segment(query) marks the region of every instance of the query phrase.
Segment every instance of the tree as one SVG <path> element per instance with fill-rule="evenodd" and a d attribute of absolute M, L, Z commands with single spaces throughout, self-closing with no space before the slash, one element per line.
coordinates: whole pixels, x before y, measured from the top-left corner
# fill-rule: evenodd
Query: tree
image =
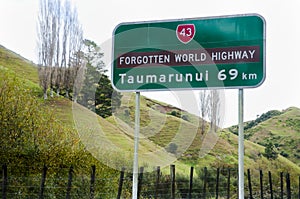
<path fill-rule="evenodd" d="M 86 63 L 86 67 L 82 88 L 79 94 L 79 97 L 78 102 L 82 105 L 95 112 L 95 95 L 97 88 L 99 85 L 98 83 L 102 77 L 102 75 L 105 71 L 104 69 L 105 65 L 103 61 L 102 62 L 103 54 L 104 53 L 101 53 L 100 49 L 95 42 L 91 41 L 92 40 L 85 39 L 84 42 L 83 51 L 83 55 Z"/>
<path fill-rule="evenodd" d="M 121 103 L 121 95 L 114 91 L 112 87 L 111 82 L 108 78 L 108 76 L 104 74 L 102 74 L 101 78 L 98 83 L 96 90 L 95 97 L 95 112 L 102 117 L 106 118 L 107 117 L 112 115 L 112 107 L 119 107 Z"/>
<path fill-rule="evenodd" d="M 274 160 L 278 157 L 278 153 L 276 149 L 276 148 L 273 143 L 269 140 L 266 145 L 265 147 L 265 151 L 264 155 L 269 159 L 273 159 Z"/>
<path fill-rule="evenodd" d="M 61 125 L 51 112 L 49 108 L 42 103 L 32 94 L 32 90 L 38 89 L 33 86 L 22 79 L 16 77 L 15 74 L 8 71 L 4 71 L 0 69 L 0 130 L 1 134 L 0 145 L 0 161 L 6 163 L 14 164 L 19 166 L 25 163 L 29 165 L 36 165 L 40 163 L 45 164 L 51 163 L 53 165 L 57 162 L 61 163 L 70 156 L 74 147 L 71 140 L 71 130 L 68 130 Z M 64 152 L 68 149 L 68 153 Z M 64 157 L 58 159 L 56 157 Z M 67 139 L 66 135 L 70 136 Z"/>
<path fill-rule="evenodd" d="M 205 118 L 207 118 L 210 122 L 210 127 L 211 131 L 216 132 L 217 132 L 220 121 L 220 107 L 221 103 L 220 98 L 220 94 L 218 90 L 204 90 L 199 93 L 199 99 L 200 103 L 199 104 L 200 110 L 200 114 L 202 121 L 201 131 L 203 135 L 205 128 Z"/>
<path fill-rule="evenodd" d="M 74 85 L 75 77 L 79 75 L 78 71 L 84 66 L 83 58 L 80 53 L 83 41 L 83 32 L 78 19 L 78 15 L 76 7 L 72 6 L 70 0 L 65 0 L 63 5 L 60 0 L 40 0 L 39 7 L 39 12 L 37 25 L 38 31 L 38 42 L 37 40 L 38 58 L 40 84 L 43 88 L 45 100 L 47 97 L 47 89 L 50 87 L 52 97 L 53 90 L 56 88 L 58 94 L 63 87 L 66 91 L 66 95 L 68 96 Z"/>
<path fill-rule="evenodd" d="M 83 82 L 82 88 L 79 94 L 78 99 L 78 103 L 79 103 L 103 117 L 107 117 L 112 115 L 112 107 L 119 107 L 121 102 L 121 95 L 113 90 L 111 83 L 107 75 L 105 75 L 106 70 L 104 69 L 105 65 L 103 61 L 102 62 L 103 54 L 99 46 L 95 42 L 86 39 L 84 42 L 84 46 L 83 50 L 84 56 L 86 63 L 86 69 Z"/>
<path fill-rule="evenodd" d="M 44 94 L 44 99 L 48 98 L 47 97 L 47 90 L 50 85 L 51 89 L 53 86 L 53 76 L 55 75 L 52 68 L 54 65 L 54 55 L 56 50 L 57 40 L 58 21 L 60 16 L 57 11 L 60 7 L 60 1 L 55 0 L 51 1 L 44 0 L 40 0 L 39 8 L 38 23 L 38 57 L 39 75 L 40 79 L 41 77 L 40 83 L 43 88 Z"/>
<path fill-rule="evenodd" d="M 84 53 L 82 52 L 84 44 L 82 27 L 79 22 L 78 17 L 77 9 L 71 6 L 70 2 L 66 1 L 65 6 L 67 10 L 65 20 L 66 20 L 65 24 L 67 24 L 65 28 L 64 37 L 63 42 L 66 43 L 68 48 L 64 48 L 63 53 L 63 57 L 62 64 L 67 64 L 68 77 L 65 78 L 66 96 L 69 97 L 69 92 L 73 92 L 73 100 L 76 102 L 79 92 L 83 82 L 85 67 L 86 63 L 84 59 Z"/>
<path fill-rule="evenodd" d="M 172 142 L 172 143 L 169 144 L 166 150 L 170 153 L 175 154 L 176 154 L 178 148 L 177 144 Z"/>
<path fill-rule="evenodd" d="M 206 90 L 202 90 L 204 91 L 200 91 L 199 95 L 199 99 L 200 103 L 199 102 L 200 110 L 200 116 L 202 121 L 201 126 L 201 133 L 204 134 L 205 128 L 205 118 L 207 117 L 209 109 L 209 92 Z"/>
<path fill-rule="evenodd" d="M 217 132 L 220 121 L 220 94 L 218 90 L 212 90 L 210 91 L 209 102 L 209 114 L 210 123 L 210 127 L 213 132 Z"/>

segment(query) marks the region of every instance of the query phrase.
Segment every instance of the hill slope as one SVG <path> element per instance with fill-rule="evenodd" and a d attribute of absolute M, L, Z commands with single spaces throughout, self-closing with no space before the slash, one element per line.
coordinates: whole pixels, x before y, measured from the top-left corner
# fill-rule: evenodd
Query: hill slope
<path fill-rule="evenodd" d="M 209 132 L 208 126 L 206 131 L 203 135 L 198 128 L 200 124 L 199 119 L 195 116 L 172 106 L 143 97 L 141 97 L 141 134 L 139 147 L 140 155 L 140 164 L 151 168 L 154 166 L 166 166 L 174 162 L 184 173 L 189 171 L 188 166 L 237 167 L 237 136 L 224 129 L 217 134 Z M 81 106 L 61 97 L 51 99 L 42 103 L 54 111 L 61 125 L 78 131 L 78 138 L 74 134 L 70 135 L 76 137 L 74 139 L 83 144 L 86 150 L 90 152 L 95 157 L 110 166 L 119 167 L 125 164 L 130 167 L 132 163 L 134 138 L 133 134 L 134 130 L 134 95 L 124 94 L 121 107 L 114 111 L 114 116 L 104 119 L 98 116 Z M 250 140 L 245 142 L 245 167 L 256 169 L 262 168 L 277 172 L 280 169 L 292 172 L 299 175 L 300 171 L 299 167 L 282 156 L 275 161 L 269 160 L 263 156 L 264 148 L 257 144 L 264 139 L 256 139 L 254 132 L 252 136 L 248 136 Z M 29 82 L 33 85 L 38 86 L 38 77 L 36 67 L 28 61 L 8 50 L 0 46 L 0 65 L 14 72 L 16 76 L 20 77 Z M 282 121 L 286 123 L 279 132 L 290 132 L 285 136 L 293 136 L 299 127 L 292 125 L 299 120 L 298 112 L 295 117 L 277 118 L 277 122 Z M 270 130 L 274 135 L 280 133 L 270 126 L 275 120 L 268 125 L 264 122 L 257 126 L 265 127 L 263 124 L 269 126 Z M 296 112 L 296 108 L 291 108 L 292 112 Z M 281 136 L 281 143 L 285 142 Z M 251 132 L 249 128 L 246 133 Z M 251 142 L 251 138 L 255 143 Z"/>
<path fill-rule="evenodd" d="M 257 118 L 257 121 L 251 121 L 245 124 L 245 127 L 249 127 L 245 131 L 245 136 L 249 141 L 265 146 L 270 143 L 275 147 L 278 153 L 300 166 L 300 154 L 299 156 L 300 148 L 300 109 L 295 107 L 291 107 L 287 109 L 282 111 L 270 111 Z M 236 127 L 232 127 L 230 131 L 236 132 Z M 265 119 L 261 119 L 263 116 Z"/>
<path fill-rule="evenodd" d="M 3 66 L 10 69 L 11 70 L 15 73 L 17 77 L 23 78 L 37 84 L 39 83 L 39 79 L 38 75 L 37 68 L 34 63 L 31 62 L 23 57 L 8 49 L 1 45 L 0 46 L 0 66 Z"/>

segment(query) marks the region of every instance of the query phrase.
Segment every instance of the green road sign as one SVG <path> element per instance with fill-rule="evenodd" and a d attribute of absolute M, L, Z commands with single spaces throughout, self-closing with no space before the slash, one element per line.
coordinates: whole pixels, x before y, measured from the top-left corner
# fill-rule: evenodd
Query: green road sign
<path fill-rule="evenodd" d="M 166 90 L 181 89 L 179 90 L 194 89 L 217 88 L 244 88 L 257 87 L 262 84 L 265 78 L 265 21 L 260 15 L 243 15 L 227 16 L 207 18 L 183 19 L 163 21 L 153 21 L 147 22 L 125 23 L 119 24 L 115 29 L 113 35 L 112 80 L 115 89 L 121 91 L 143 91 Z"/>

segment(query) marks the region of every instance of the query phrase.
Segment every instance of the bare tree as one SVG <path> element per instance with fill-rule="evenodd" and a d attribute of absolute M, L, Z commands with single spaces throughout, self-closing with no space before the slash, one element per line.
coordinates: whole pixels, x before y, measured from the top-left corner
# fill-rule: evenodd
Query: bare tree
<path fill-rule="evenodd" d="M 205 118 L 207 118 L 209 109 L 209 91 L 207 90 L 202 90 L 201 92 L 200 90 L 199 97 L 199 101 L 200 113 L 201 121 L 202 119 L 201 126 L 201 133 L 204 134 L 205 128 Z"/>
<path fill-rule="evenodd" d="M 47 92 L 49 86 L 50 80 L 51 68 L 47 67 L 44 67 L 40 65 L 38 65 L 38 72 L 40 83 L 39 81 L 41 88 L 42 86 L 44 97 L 44 99 L 48 99 Z"/>
<path fill-rule="evenodd" d="M 210 91 L 209 102 L 209 113 L 210 123 L 210 127 L 213 132 L 217 132 L 220 121 L 220 107 L 221 103 L 220 99 L 220 95 L 219 91 L 214 89 Z"/>
<path fill-rule="evenodd" d="M 84 39 L 83 38 L 83 33 L 82 28 L 79 22 L 78 17 L 77 9 L 70 4 L 66 2 L 65 9 L 70 10 L 64 14 L 66 14 L 66 25 L 64 31 L 64 35 L 68 36 L 63 38 L 68 40 L 62 40 L 66 45 L 63 51 L 63 58 L 64 56 L 63 64 L 67 64 L 66 67 L 67 67 L 65 80 L 66 92 L 67 96 L 69 91 L 73 90 L 73 99 L 76 103 L 77 96 L 79 92 L 82 85 L 85 70 L 85 66 L 84 55 L 82 51 Z M 75 82 L 76 79 L 76 84 Z"/>
<path fill-rule="evenodd" d="M 38 31 L 38 40 L 37 44 L 38 46 L 38 61 L 40 84 L 42 86 L 44 94 L 44 99 L 47 99 L 47 90 L 50 84 L 50 82 L 51 68 L 49 71 L 49 62 L 48 58 L 49 52 L 49 45 L 48 41 L 49 36 L 48 32 L 50 31 L 49 20 L 50 16 L 47 2 L 41 1 L 40 0 L 40 5 L 38 19 L 38 27 L 37 25 Z"/>
<path fill-rule="evenodd" d="M 40 78 L 43 78 L 41 85 L 44 91 L 44 98 L 47 99 L 47 90 L 50 86 L 51 93 L 51 97 L 53 89 L 57 89 L 57 95 L 59 95 L 61 89 L 64 88 L 67 94 L 71 91 L 78 68 L 82 67 L 82 61 L 83 57 L 79 57 L 83 40 L 83 33 L 80 23 L 79 25 L 78 15 L 76 7 L 72 5 L 70 0 L 65 0 L 63 5 L 60 0 L 40 0 L 39 14 L 38 19 L 38 54 L 39 66 L 48 69 L 40 69 L 39 72 L 45 74 L 39 74 Z M 73 62 L 75 58 L 77 61 Z"/>
<path fill-rule="evenodd" d="M 53 78 L 54 80 L 57 72 L 53 70 L 54 64 L 54 59 L 57 47 L 56 48 L 57 42 L 57 33 L 59 17 L 57 14 L 57 10 L 60 6 L 60 1 L 56 0 L 40 0 L 40 3 L 38 19 L 38 63 L 39 67 L 43 67 L 43 69 L 39 69 L 39 72 L 45 74 L 39 74 L 39 78 L 44 78 L 39 82 L 43 82 L 41 85 L 44 91 L 44 98 L 47 99 L 47 90 L 50 85 L 51 91 L 52 96 L 53 82 Z"/>
<path fill-rule="evenodd" d="M 208 90 L 200 92 L 199 98 L 200 100 L 200 114 L 202 118 L 202 131 L 204 136 L 202 139 L 202 142 L 199 154 L 199 157 L 203 157 L 209 153 L 209 151 L 213 149 L 218 140 L 218 137 L 217 132 L 220 122 L 221 114 L 220 116 L 221 109 L 220 111 L 221 104 L 220 91 L 218 90 Z M 204 130 L 205 126 L 203 124 L 205 124 L 204 118 L 208 120 L 210 123 L 210 128 L 208 133 L 204 134 Z"/>

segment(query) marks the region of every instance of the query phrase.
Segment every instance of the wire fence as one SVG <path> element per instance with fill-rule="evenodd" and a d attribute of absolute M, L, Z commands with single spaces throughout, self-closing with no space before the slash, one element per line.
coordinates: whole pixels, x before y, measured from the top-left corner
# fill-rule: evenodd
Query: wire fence
<path fill-rule="evenodd" d="M 8 166 L 4 164 L 1 170 L 2 175 L 1 182 L 1 188 L 2 198 L 23 198 L 57 199 L 64 198 L 68 199 L 87 198 L 91 199 L 102 198 L 131 198 L 132 182 L 132 172 L 123 168 L 120 172 L 116 172 L 111 175 L 103 175 L 104 170 L 97 170 L 96 166 L 91 166 L 90 169 L 85 169 L 71 167 L 55 169 L 46 167 L 36 168 L 27 167 L 15 169 L 17 167 Z M 203 168 L 191 167 L 188 175 L 184 175 L 176 173 L 174 165 L 170 165 L 170 173 L 162 173 L 159 166 L 154 172 L 144 172 L 143 166 L 140 168 L 138 184 L 138 198 L 159 198 L 164 199 L 187 198 L 216 198 L 225 199 L 238 198 L 238 177 L 238 172 L 236 168 Z M 268 171 L 256 170 L 250 171 L 249 168 L 245 174 L 245 197 L 250 198 L 258 198 L 262 199 L 267 198 L 293 199 L 300 198 L 300 177 L 292 176 L 288 173 L 281 173 L 277 175 L 273 175 Z"/>

